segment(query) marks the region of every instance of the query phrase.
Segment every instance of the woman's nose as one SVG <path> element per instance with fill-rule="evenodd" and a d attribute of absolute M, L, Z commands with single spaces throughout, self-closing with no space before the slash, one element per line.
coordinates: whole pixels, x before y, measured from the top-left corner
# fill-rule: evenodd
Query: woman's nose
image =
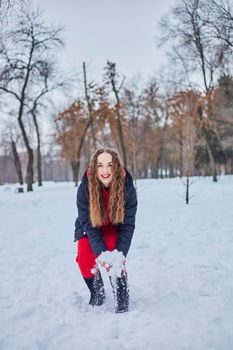
<path fill-rule="evenodd" d="M 104 174 L 108 173 L 108 167 L 106 166 L 104 166 L 103 169 Z"/>

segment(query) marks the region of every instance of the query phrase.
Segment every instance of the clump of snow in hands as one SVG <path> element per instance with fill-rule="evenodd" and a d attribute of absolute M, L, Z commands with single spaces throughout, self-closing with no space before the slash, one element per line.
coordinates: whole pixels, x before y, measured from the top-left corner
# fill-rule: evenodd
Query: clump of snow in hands
<path fill-rule="evenodd" d="M 106 251 L 101 253 L 96 260 L 96 269 L 95 267 L 92 272 L 95 273 L 97 268 L 101 269 L 104 268 L 108 274 L 109 276 L 113 276 L 120 277 L 123 271 L 125 271 L 125 262 L 126 260 L 122 252 L 119 251 L 115 249 L 114 251 Z"/>

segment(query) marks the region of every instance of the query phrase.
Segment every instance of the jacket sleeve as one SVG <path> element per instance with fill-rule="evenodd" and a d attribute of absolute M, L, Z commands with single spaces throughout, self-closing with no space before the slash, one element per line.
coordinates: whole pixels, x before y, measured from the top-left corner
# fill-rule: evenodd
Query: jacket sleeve
<path fill-rule="evenodd" d="M 77 192 L 77 201 L 78 215 L 79 221 L 84 231 L 87 235 L 88 236 L 91 247 L 95 256 L 98 256 L 102 251 L 106 251 L 107 249 L 106 245 L 102 237 L 101 230 L 97 227 L 93 227 L 90 220 L 89 211 L 89 203 L 88 199 L 84 193 L 84 191 L 82 185 L 80 185 Z"/>
<path fill-rule="evenodd" d="M 134 186 L 132 186 L 128 195 L 128 197 L 126 201 L 125 210 L 125 214 L 124 223 L 118 225 L 118 231 L 119 235 L 117 243 L 116 248 L 118 251 L 122 251 L 125 257 L 126 257 L 131 244 L 131 242 L 133 235 L 135 227 L 135 220 L 137 208 L 137 198 L 136 191 Z"/>

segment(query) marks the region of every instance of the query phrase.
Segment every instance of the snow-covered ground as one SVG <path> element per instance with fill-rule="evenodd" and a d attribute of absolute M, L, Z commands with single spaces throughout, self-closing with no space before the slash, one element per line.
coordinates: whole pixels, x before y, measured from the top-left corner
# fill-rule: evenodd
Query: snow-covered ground
<path fill-rule="evenodd" d="M 107 301 L 102 307 L 93 308 L 87 304 L 89 296 L 75 261 L 77 244 L 73 242 L 73 229 L 77 211 L 75 205 L 76 189 L 72 183 L 45 183 L 42 189 L 36 186 L 33 193 L 18 194 L 14 192 L 15 186 L 0 185 L 0 350 L 7 350 L 100 350 L 129 350 L 229 350 L 233 349 L 233 176 L 220 177 L 218 183 L 213 183 L 210 178 L 196 178 L 190 192 L 195 195 L 188 207 L 182 197 L 184 188 L 179 179 L 149 180 L 138 181 L 138 201 L 137 226 L 127 262 L 131 296 L 130 312 L 123 314 L 113 314 L 113 298 L 107 276 L 103 275 L 107 292 Z"/>

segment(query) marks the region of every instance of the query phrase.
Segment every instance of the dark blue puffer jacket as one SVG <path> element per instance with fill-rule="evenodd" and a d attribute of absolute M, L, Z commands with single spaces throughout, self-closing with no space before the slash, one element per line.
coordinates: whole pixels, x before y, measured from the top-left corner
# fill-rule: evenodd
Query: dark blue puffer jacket
<path fill-rule="evenodd" d="M 87 176 L 85 171 L 80 184 L 77 191 L 77 200 L 78 216 L 75 222 L 75 237 L 74 241 L 76 241 L 87 235 L 89 239 L 91 247 L 95 255 L 96 256 L 102 252 L 108 250 L 102 237 L 102 233 L 99 227 L 92 227 L 89 215 L 89 203 L 88 180 Z M 119 235 L 116 247 L 117 250 L 122 252 L 126 258 L 131 242 L 135 227 L 135 219 L 137 208 L 137 197 L 135 188 L 133 183 L 133 179 L 129 172 L 124 168 L 126 173 L 125 178 L 125 214 L 124 223 L 116 225 L 117 229 Z"/>

